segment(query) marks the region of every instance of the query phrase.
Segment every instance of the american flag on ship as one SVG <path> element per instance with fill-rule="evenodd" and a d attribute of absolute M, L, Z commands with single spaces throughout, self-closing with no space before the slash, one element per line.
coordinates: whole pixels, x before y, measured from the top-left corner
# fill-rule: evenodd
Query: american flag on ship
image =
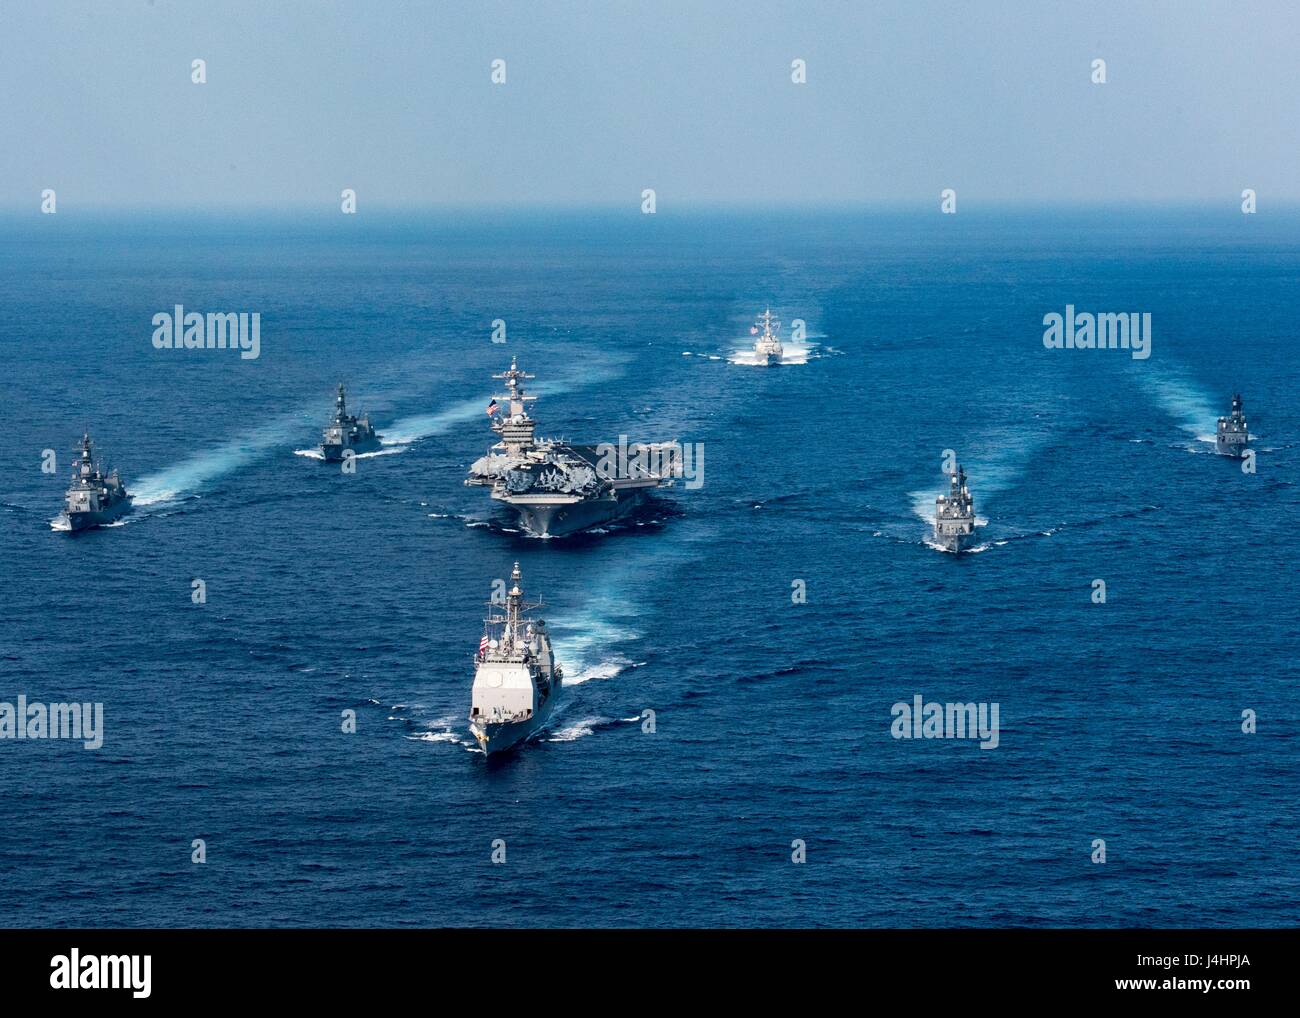
<path fill-rule="evenodd" d="M 486 413 L 490 416 L 497 412 L 498 408 L 498 402 L 494 397 L 486 408 Z"/>
<path fill-rule="evenodd" d="M 481 638 L 479 646 L 478 655 L 480 659 L 485 656 L 489 643 L 489 636 L 485 633 Z"/>

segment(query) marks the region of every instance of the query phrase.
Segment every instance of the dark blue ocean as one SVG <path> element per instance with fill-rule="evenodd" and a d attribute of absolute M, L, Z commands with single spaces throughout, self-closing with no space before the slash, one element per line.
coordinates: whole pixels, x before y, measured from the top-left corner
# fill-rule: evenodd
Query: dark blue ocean
<path fill-rule="evenodd" d="M 722 212 L 269 216 L 29 216 L 0 228 L 0 330 L 4 439 L 0 444 L 0 701 L 103 702 L 105 744 L 0 739 L 0 926 L 1291 926 L 1300 908 L 1296 442 L 1300 440 L 1300 215 L 1208 210 Z M 608 532 L 551 541 L 526 538 L 464 471 L 494 441 L 483 410 L 511 356 L 537 377 L 539 432 L 580 441 L 676 439 L 704 445 L 703 487 L 672 489 Z M 484 601 L 516 560 L 547 614 L 569 681 L 552 728 L 539 740 L 490 763 L 472 749 L 464 724 Z M 83 428 L 138 497 L 125 524 L 75 536 L 51 530 Z M 153 349 L 151 317 L 174 307 L 261 313 L 261 356 Z M 1093 312 L 1151 312 L 1154 353 L 1044 349 L 1042 317 L 1069 304 Z M 891 705 L 914 698 L 1000 705 L 1000 741 L 893 739 Z M 393 444 L 348 475 L 309 457 L 340 380 Z M 975 554 L 954 558 L 926 543 L 945 448 L 961 456 L 983 521 Z M 807 362 L 765 371 L 730 360 L 765 306 L 808 325 Z M 1259 456 L 1250 475 L 1203 440 L 1240 389 Z M 58 452 L 58 474 L 41 473 L 42 450 Z M 205 580 L 207 604 L 191 603 L 193 579 Z M 507 343 L 491 342 L 492 320 L 507 322 Z M 206 841 L 207 863 L 191 863 L 193 839 Z"/>

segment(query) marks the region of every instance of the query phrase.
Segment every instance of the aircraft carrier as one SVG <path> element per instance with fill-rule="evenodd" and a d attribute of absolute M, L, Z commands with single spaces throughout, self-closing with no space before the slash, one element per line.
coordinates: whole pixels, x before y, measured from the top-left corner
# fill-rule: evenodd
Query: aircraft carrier
<path fill-rule="evenodd" d="M 522 383 L 536 377 L 522 372 L 513 358 L 509 371 L 492 377 L 506 381 L 507 394 L 493 398 L 486 408 L 499 441 L 471 465 L 465 484 L 490 487 L 492 498 L 515 509 L 526 532 L 540 537 L 561 537 L 605 524 L 629 514 L 652 490 L 670 485 L 681 472 L 681 450 L 678 443 L 627 444 L 623 439 L 618 444 L 582 445 L 536 437 L 536 422 L 527 412 L 527 404 L 537 398 L 526 394 Z"/>

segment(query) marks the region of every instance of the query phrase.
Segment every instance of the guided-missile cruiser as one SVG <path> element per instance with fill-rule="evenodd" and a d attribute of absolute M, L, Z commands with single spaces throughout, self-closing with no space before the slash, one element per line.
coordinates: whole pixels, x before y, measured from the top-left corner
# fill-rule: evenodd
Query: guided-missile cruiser
<path fill-rule="evenodd" d="M 772 314 L 768 308 L 764 313 L 757 318 L 755 324 L 751 329 L 751 334 L 758 336 L 754 348 L 755 362 L 769 367 L 773 362 L 780 364 L 783 354 L 783 349 L 777 335 L 780 329 L 780 322 Z"/>
<path fill-rule="evenodd" d="M 941 494 L 937 497 L 934 530 L 935 541 L 945 550 L 958 555 L 974 533 L 976 519 L 964 469 L 958 465 L 950 477 L 950 493 L 946 496 Z"/>
<path fill-rule="evenodd" d="M 371 424 L 367 415 L 355 416 L 347 414 L 344 385 L 340 383 L 337 389 L 335 414 L 322 433 L 321 453 L 327 462 L 340 462 L 349 450 L 355 454 L 377 450 L 381 445 L 380 438 Z"/>
<path fill-rule="evenodd" d="M 56 528 L 75 532 L 88 529 L 115 521 L 131 509 L 132 496 L 128 492 L 115 469 L 105 475 L 95 461 L 92 442 L 88 434 L 83 434 L 79 454 L 74 461 L 71 482 L 65 496 L 64 510 L 55 522 Z"/>
<path fill-rule="evenodd" d="M 1242 459 L 1250 437 L 1247 422 L 1242 409 L 1242 400 L 1240 394 L 1233 394 L 1231 413 L 1228 417 L 1219 417 L 1217 423 L 1216 450 L 1219 454 Z"/>
<path fill-rule="evenodd" d="M 681 448 L 677 442 L 629 445 L 622 437 L 617 444 L 581 445 L 535 437 L 536 421 L 527 414 L 527 404 L 537 397 L 526 395 L 522 383 L 535 377 L 520 371 L 514 358 L 508 371 L 492 377 L 506 381 L 507 394 L 492 399 L 485 409 L 500 440 L 471 465 L 465 484 L 490 487 L 492 498 L 515 508 L 526 531 L 540 537 L 560 537 L 591 528 L 626 515 L 653 489 L 669 486 L 681 472 Z"/>
<path fill-rule="evenodd" d="M 524 601 L 519 564 L 515 562 L 504 606 L 488 602 L 489 610 L 476 658 L 469 723 L 470 731 L 486 756 L 504 751 L 536 734 L 550 718 L 563 682 L 563 670 L 556 661 L 544 620 L 529 615 L 543 605 Z"/>

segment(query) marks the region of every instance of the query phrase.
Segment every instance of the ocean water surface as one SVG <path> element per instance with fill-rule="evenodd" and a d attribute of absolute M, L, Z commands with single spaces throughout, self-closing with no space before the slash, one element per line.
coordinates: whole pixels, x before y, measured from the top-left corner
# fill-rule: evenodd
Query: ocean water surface
<path fill-rule="evenodd" d="M 1300 218 L 1170 208 L 1061 212 L 557 213 L 343 217 L 57 216 L 7 219 L 0 235 L 0 327 L 6 431 L 0 458 L 0 700 L 103 702 L 104 745 L 0 739 L 0 925 L 18 926 L 1291 926 L 1300 907 L 1296 575 Z M 679 439 L 704 445 L 704 485 L 666 491 L 627 523 L 567 540 L 531 540 L 464 473 L 493 440 L 483 410 L 511 356 L 537 377 L 539 433 L 582 441 Z M 542 595 L 569 682 L 550 730 L 515 754 L 485 762 L 464 728 L 484 600 L 518 560 L 529 592 Z M 53 532 L 75 440 L 86 428 L 138 498 L 122 524 L 75 536 Z M 261 355 L 153 349 L 151 317 L 174 307 L 261 313 Z M 1042 317 L 1065 309 L 1153 314 L 1153 353 L 1044 349 Z M 999 704 L 999 743 L 892 738 L 891 705 L 914 698 Z M 340 380 L 390 443 L 348 476 L 310 456 Z M 965 465 L 982 522 L 974 554 L 954 558 L 926 541 L 946 448 Z M 795 362 L 767 370 L 743 362 L 750 321 L 765 307 L 808 328 Z M 1241 390 L 1259 458 L 1250 475 L 1204 440 Z M 58 452 L 58 474 L 40 472 L 44 449 Z M 193 579 L 205 580 L 207 604 L 191 603 Z M 193 839 L 205 839 L 207 863 L 191 863 Z"/>

